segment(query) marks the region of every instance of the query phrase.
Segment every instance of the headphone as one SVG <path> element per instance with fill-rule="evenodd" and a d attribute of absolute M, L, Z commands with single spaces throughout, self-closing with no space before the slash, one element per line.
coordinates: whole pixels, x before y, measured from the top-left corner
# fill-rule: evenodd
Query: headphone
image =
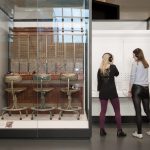
<path fill-rule="evenodd" d="M 102 57 L 106 54 L 110 55 L 109 56 L 108 60 L 110 61 L 108 62 L 112 62 L 113 61 L 113 57 L 111 53 L 104 53 Z"/>

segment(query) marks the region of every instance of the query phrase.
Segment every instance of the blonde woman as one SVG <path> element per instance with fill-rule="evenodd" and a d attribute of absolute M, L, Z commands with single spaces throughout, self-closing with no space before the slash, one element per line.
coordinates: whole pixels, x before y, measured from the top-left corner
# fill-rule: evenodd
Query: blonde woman
<path fill-rule="evenodd" d="M 131 94 L 135 110 L 136 115 L 136 119 L 137 131 L 135 131 L 132 135 L 135 137 L 139 138 L 143 138 L 142 129 L 142 122 L 141 107 L 141 103 L 142 103 L 144 110 L 144 111 L 147 116 L 149 123 L 150 121 L 150 110 L 149 103 L 150 105 L 149 96 L 149 86 L 148 75 L 148 71 L 149 65 L 144 56 L 143 51 L 139 48 L 135 48 L 137 49 L 133 50 L 133 57 L 135 61 L 132 65 L 131 73 L 130 78 L 130 84 L 129 91 L 129 95 Z M 146 133 L 149 135 L 150 135 L 150 131 Z"/>
<path fill-rule="evenodd" d="M 97 75 L 98 82 L 98 86 L 97 88 L 99 92 L 99 97 L 101 105 L 101 110 L 99 118 L 100 126 L 100 136 L 104 136 L 107 134 L 105 130 L 104 123 L 105 125 L 105 116 L 107 109 L 108 101 L 109 99 L 113 107 L 115 114 L 115 118 L 117 126 L 117 136 L 120 137 L 124 137 L 127 135 L 123 132 L 121 122 L 120 108 L 120 105 L 116 88 L 115 81 L 114 77 L 119 75 L 119 72 L 115 65 L 113 63 L 113 57 L 111 53 L 104 53 L 102 57 L 102 61 L 99 69 Z"/>

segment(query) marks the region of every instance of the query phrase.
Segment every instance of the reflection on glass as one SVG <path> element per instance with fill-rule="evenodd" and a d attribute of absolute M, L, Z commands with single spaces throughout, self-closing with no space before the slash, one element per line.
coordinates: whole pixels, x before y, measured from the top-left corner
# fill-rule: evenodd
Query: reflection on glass
<path fill-rule="evenodd" d="M 71 18 L 64 18 L 63 25 L 64 31 L 71 31 L 72 25 Z"/>
<path fill-rule="evenodd" d="M 70 8 L 63 8 L 63 15 L 64 17 L 71 16 L 72 16 L 72 9 Z"/>
<path fill-rule="evenodd" d="M 60 16 L 62 16 L 62 8 L 53 8 L 53 17 Z"/>
<path fill-rule="evenodd" d="M 71 22 L 71 18 L 64 18 L 64 22 L 68 23 Z"/>
<path fill-rule="evenodd" d="M 81 17 L 81 9 L 74 9 L 73 7 L 72 12 L 72 16 L 75 17 Z"/>
<path fill-rule="evenodd" d="M 89 17 L 89 10 L 85 9 L 80 10 L 82 11 L 82 17 L 86 17 L 85 18 Z"/>
<path fill-rule="evenodd" d="M 81 18 L 73 18 L 73 22 L 81 23 L 79 22 L 81 22 Z"/>
<path fill-rule="evenodd" d="M 64 35 L 64 43 L 72 43 L 72 35 Z"/>
<path fill-rule="evenodd" d="M 82 37 L 83 39 L 83 37 L 79 35 L 74 35 L 73 38 L 73 42 L 76 43 L 82 43 L 83 41 Z"/>
<path fill-rule="evenodd" d="M 61 43 L 63 42 L 62 35 L 58 35 L 58 37 L 56 43 L 58 42 Z"/>

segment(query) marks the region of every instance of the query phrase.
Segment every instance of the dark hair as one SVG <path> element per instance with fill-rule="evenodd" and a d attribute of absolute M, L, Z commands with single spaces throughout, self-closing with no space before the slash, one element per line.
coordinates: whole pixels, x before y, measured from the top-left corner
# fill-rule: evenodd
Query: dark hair
<path fill-rule="evenodd" d="M 137 49 L 133 50 L 133 52 L 137 58 L 137 61 L 141 61 L 144 67 L 144 68 L 148 68 L 149 66 L 148 62 L 146 61 L 142 50 L 139 48 L 135 48 Z"/>
<path fill-rule="evenodd" d="M 106 54 L 110 55 L 109 56 L 108 60 L 110 61 L 108 62 L 112 62 L 113 61 L 113 57 L 111 53 L 104 53 L 103 56 Z"/>

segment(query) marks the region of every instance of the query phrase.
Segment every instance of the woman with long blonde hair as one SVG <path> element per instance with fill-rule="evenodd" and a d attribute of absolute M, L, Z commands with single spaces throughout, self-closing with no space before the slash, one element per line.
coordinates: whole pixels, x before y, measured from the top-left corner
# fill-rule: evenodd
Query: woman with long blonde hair
<path fill-rule="evenodd" d="M 101 105 L 101 110 L 99 118 L 100 128 L 100 136 L 104 136 L 107 134 L 105 130 L 104 123 L 105 125 L 105 117 L 107 109 L 108 101 L 109 99 L 113 107 L 115 114 L 115 118 L 117 126 L 117 136 L 120 137 L 124 137 L 127 135 L 123 132 L 121 122 L 120 108 L 120 104 L 116 88 L 115 81 L 114 77 L 119 75 L 119 72 L 115 65 L 113 63 L 113 57 L 111 53 L 104 53 L 102 57 L 102 61 L 98 70 L 97 76 L 98 82 L 97 80 L 98 84 L 97 90 L 99 91 L 99 97 Z"/>

